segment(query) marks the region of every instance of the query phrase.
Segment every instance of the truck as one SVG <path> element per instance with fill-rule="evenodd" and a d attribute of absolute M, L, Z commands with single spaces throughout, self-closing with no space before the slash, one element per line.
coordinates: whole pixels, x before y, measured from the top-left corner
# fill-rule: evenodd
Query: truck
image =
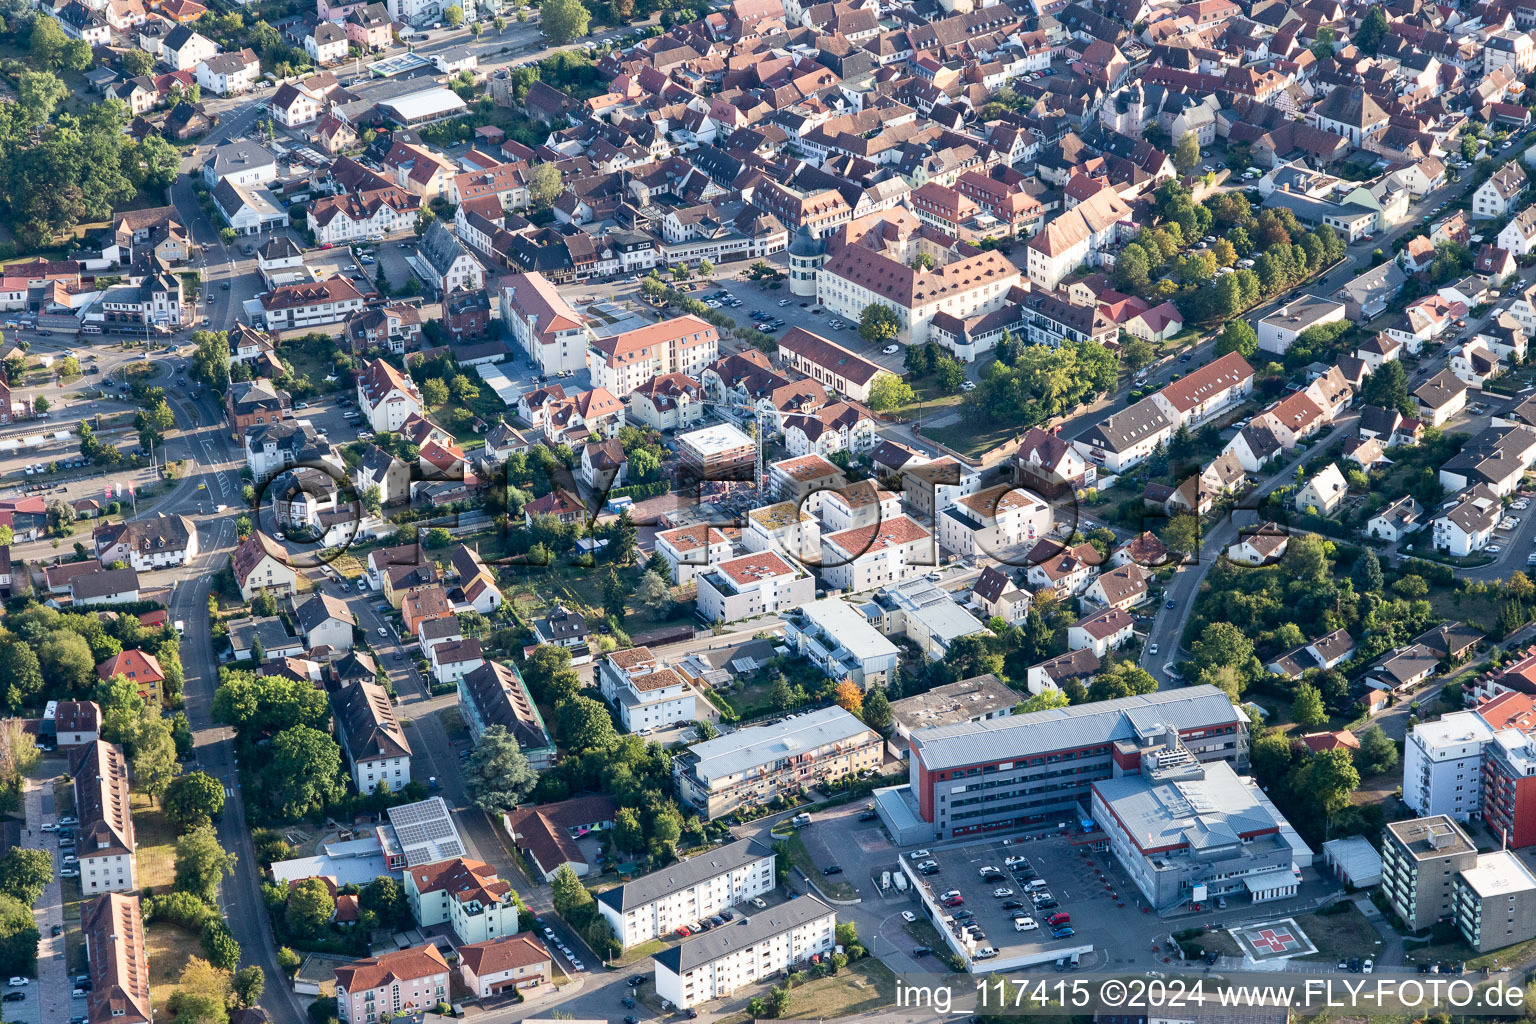
<path fill-rule="evenodd" d="M 796 815 L 792 819 L 792 826 L 797 829 L 803 829 L 811 824 L 811 814 L 802 812 Z"/>
<path fill-rule="evenodd" d="M 892 881 L 891 876 L 891 872 L 887 870 L 882 872 L 881 881 L 881 889 L 884 891 L 888 891 L 891 887 Z"/>
<path fill-rule="evenodd" d="M 900 893 L 905 893 L 908 886 L 906 877 L 904 873 L 898 871 L 893 875 L 893 880 L 896 890 Z"/>

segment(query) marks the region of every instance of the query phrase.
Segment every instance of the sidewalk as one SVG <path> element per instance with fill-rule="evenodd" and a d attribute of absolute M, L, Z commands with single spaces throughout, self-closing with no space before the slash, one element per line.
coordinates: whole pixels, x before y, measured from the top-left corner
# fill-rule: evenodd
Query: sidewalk
<path fill-rule="evenodd" d="M 41 1024 L 60 1024 L 85 1011 L 84 1000 L 71 1000 L 65 934 L 53 936 L 53 926 L 64 926 L 61 886 L 65 883 L 58 877 L 57 868 L 61 859 L 55 833 L 39 830 L 43 820 L 53 818 L 52 795 L 52 777 L 43 780 L 27 779 L 23 846 L 44 849 L 53 859 L 55 870 L 33 914 L 40 933 L 36 992 L 29 992 L 27 1001 L 16 1008 L 19 1013 L 17 1020 L 37 1021 Z M 50 813 L 44 814 L 45 797 Z"/>

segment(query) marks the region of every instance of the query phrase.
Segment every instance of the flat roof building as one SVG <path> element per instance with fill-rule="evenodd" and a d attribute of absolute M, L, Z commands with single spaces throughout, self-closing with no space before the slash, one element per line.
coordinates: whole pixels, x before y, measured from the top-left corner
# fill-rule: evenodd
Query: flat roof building
<path fill-rule="evenodd" d="M 687 473 L 697 480 L 746 480 L 752 477 L 756 454 L 754 440 L 739 428 L 729 423 L 720 423 L 679 435 L 676 440 L 680 460 Z"/>
<path fill-rule="evenodd" d="M 899 649 L 856 608 L 840 598 L 827 598 L 804 605 L 785 622 L 785 641 L 832 679 L 849 678 L 866 691 L 876 686 L 887 686 L 894 676 L 900 657 Z"/>
<path fill-rule="evenodd" d="M 1480 953 L 1509 946 L 1536 937 L 1536 878 L 1516 854 L 1507 849 L 1478 855 L 1474 864 L 1462 870 L 1455 880 L 1453 901 L 1456 923 L 1467 943 Z"/>
<path fill-rule="evenodd" d="M 1464 831 L 1448 815 L 1439 815 L 1388 823 L 1383 831 L 1381 853 L 1381 890 L 1398 916 L 1411 931 L 1421 931 L 1452 915 L 1453 879 L 1464 868 L 1476 861 L 1476 849 Z"/>
<path fill-rule="evenodd" d="M 681 800 L 709 820 L 740 808 L 765 805 L 781 794 L 795 793 L 819 782 L 880 766 L 882 745 L 879 735 L 841 707 L 834 706 L 790 717 L 772 724 L 747 728 L 690 746 L 673 758 L 673 777 Z"/>

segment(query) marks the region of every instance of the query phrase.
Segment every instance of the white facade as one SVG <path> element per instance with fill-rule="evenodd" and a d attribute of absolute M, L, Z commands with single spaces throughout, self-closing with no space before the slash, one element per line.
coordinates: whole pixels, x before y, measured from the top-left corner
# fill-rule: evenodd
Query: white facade
<path fill-rule="evenodd" d="M 924 573 L 938 563 L 933 536 L 909 517 L 901 516 L 873 527 L 858 528 L 822 537 L 822 576 L 827 586 L 854 593 L 891 585 Z"/>
<path fill-rule="evenodd" d="M 731 994 L 748 985 L 778 976 L 779 972 L 808 962 L 812 955 L 831 953 L 835 945 L 836 916 L 830 907 L 807 895 L 756 915 L 750 921 L 726 925 L 732 942 L 716 930 L 678 947 L 678 956 L 657 955 L 654 976 L 657 995 L 683 1009 Z"/>
<path fill-rule="evenodd" d="M 1419 724 L 1408 733 L 1405 740 L 1403 767 L 1403 801 L 1420 816 L 1445 815 L 1463 823 L 1480 811 L 1482 762 L 1485 745 L 1494 738 L 1494 731 L 1475 711 L 1465 711 L 1445 715 L 1439 721 Z"/>
<path fill-rule="evenodd" d="M 596 902 L 598 911 L 607 919 L 624 949 L 657 938 L 667 937 L 689 922 L 705 919 L 775 889 L 775 853 L 754 839 L 741 839 L 641 877 L 606 892 Z"/>

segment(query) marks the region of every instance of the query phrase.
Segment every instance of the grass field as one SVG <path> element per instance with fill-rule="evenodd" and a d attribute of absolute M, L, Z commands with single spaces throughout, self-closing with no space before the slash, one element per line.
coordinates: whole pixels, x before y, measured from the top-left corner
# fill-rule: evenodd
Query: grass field
<path fill-rule="evenodd" d="M 668 948 L 668 943 L 660 939 L 653 939 L 625 950 L 619 957 L 611 962 L 615 965 L 621 966 L 630 964 L 655 955 Z"/>
<path fill-rule="evenodd" d="M 145 931 L 151 990 L 156 1017 L 165 1017 L 167 1003 L 176 990 L 176 981 L 189 958 L 204 956 L 199 937 L 175 925 L 164 921 L 148 924 Z"/>
<path fill-rule="evenodd" d="M 148 798 L 138 794 L 132 794 L 131 802 L 137 845 L 137 867 L 140 889 L 153 887 L 157 890 L 171 885 L 174 881 L 176 832 L 159 809 L 151 807 Z"/>
<path fill-rule="evenodd" d="M 835 899 L 853 899 L 857 894 L 851 884 L 822 875 L 821 870 L 815 863 L 800 837 L 796 835 L 786 839 L 793 863 L 807 878 L 812 879 L 823 892 Z"/>
<path fill-rule="evenodd" d="M 834 976 L 811 981 L 791 991 L 790 1012 L 793 1017 L 804 1019 L 826 1019 L 867 1012 L 893 1004 L 895 989 L 895 976 L 884 964 L 872 958 L 867 958 Z"/>
<path fill-rule="evenodd" d="M 1377 957 L 1381 950 L 1381 941 L 1374 927 L 1354 905 L 1350 904 L 1346 912 L 1323 915 L 1319 914 L 1298 915 L 1295 920 L 1317 948 L 1318 952 L 1302 959 L 1333 959 L 1357 957 Z"/>

